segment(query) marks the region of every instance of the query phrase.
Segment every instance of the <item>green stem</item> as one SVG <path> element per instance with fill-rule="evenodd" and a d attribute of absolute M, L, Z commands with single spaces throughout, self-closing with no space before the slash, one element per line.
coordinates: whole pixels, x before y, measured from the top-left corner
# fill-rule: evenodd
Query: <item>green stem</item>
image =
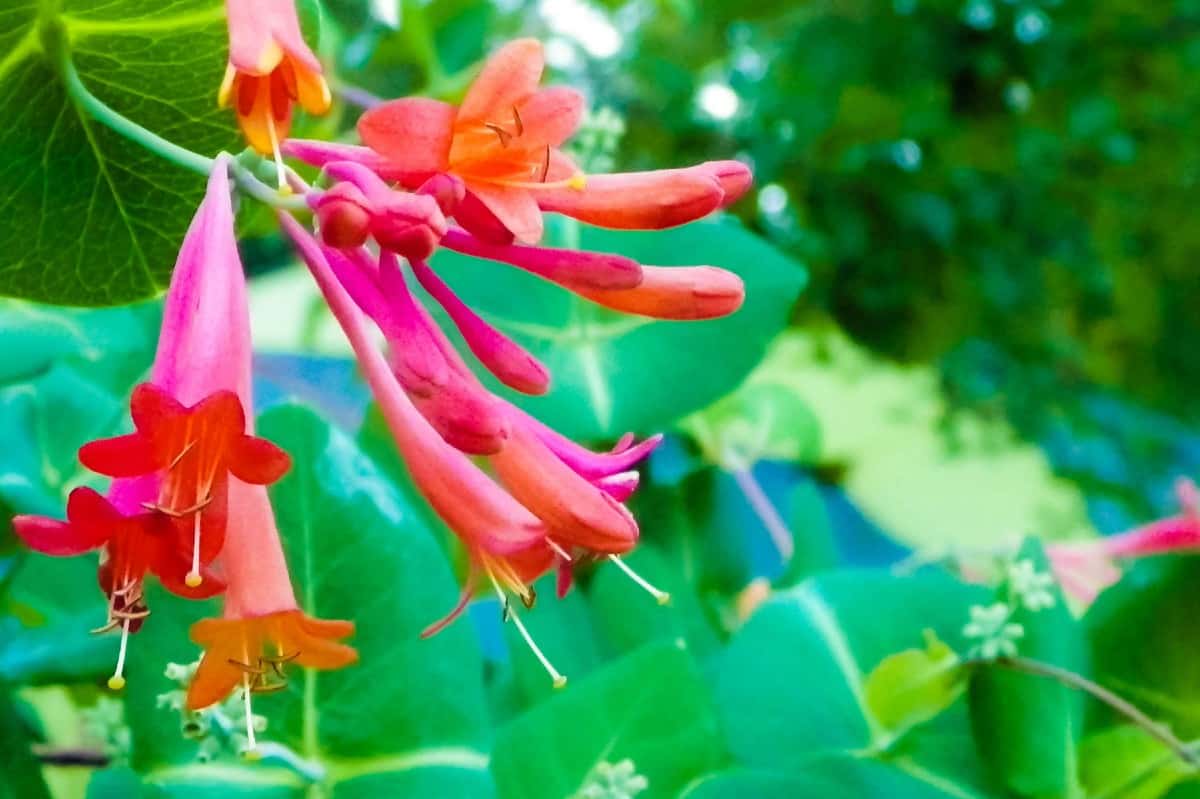
<path fill-rule="evenodd" d="M 1175 736 L 1166 725 L 1155 721 L 1131 703 L 1111 691 L 1079 674 L 1041 661 L 1019 656 L 998 658 L 993 660 L 967 660 L 964 665 L 993 665 L 1055 680 L 1071 688 L 1082 691 L 1109 707 L 1166 746 L 1183 762 L 1193 768 L 1200 768 L 1200 756 L 1188 745 Z"/>
<path fill-rule="evenodd" d="M 184 168 L 202 175 L 209 175 L 216 160 L 173 143 L 131 120 L 113 109 L 90 92 L 84 84 L 64 48 L 60 64 L 61 73 L 70 96 L 90 117 L 155 154 Z M 239 188 L 248 195 L 270 206 L 295 211 L 306 209 L 304 197 L 282 194 L 261 181 L 240 163 L 230 160 L 231 174 Z"/>
<path fill-rule="evenodd" d="M 175 144 L 123 116 L 97 98 L 83 84 L 77 71 L 64 48 L 60 66 L 62 76 L 72 99 L 94 119 L 156 154 L 185 168 L 203 175 L 209 175 L 215 160 L 199 154 Z"/>

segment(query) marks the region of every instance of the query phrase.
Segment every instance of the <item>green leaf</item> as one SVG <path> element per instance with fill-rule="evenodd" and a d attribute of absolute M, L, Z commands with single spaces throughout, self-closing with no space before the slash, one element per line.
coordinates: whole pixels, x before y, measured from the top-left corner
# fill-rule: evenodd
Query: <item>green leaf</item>
<path fill-rule="evenodd" d="M 1005 785 L 1022 797 L 1069 796 L 1077 784 L 1075 750 L 1082 733 L 1083 696 L 1054 681 L 1038 675 L 1023 674 L 997 667 L 983 666 L 972 676 L 969 694 L 975 736 L 982 754 Z M 1073 618 L 1059 589 L 1054 589 L 1055 606 L 1034 612 L 1021 605 L 1011 619 L 1026 630 L 1018 644 L 1020 655 L 1085 675 L 1089 672 L 1086 645 L 1081 625 Z M 1040 544 L 1031 538 L 1021 550 L 1019 558 L 1031 560 L 1039 572 L 1050 570 Z"/>
<path fill-rule="evenodd" d="M 961 631 L 970 607 L 988 595 L 982 589 L 962 584 L 937 571 L 902 578 L 871 571 L 843 571 L 812 578 L 777 595 L 757 610 L 720 658 L 716 673 L 716 697 L 727 739 L 737 763 L 750 768 L 792 774 L 809 774 L 814 762 L 851 753 L 894 763 L 902 761 L 934 780 L 958 787 L 967 796 L 985 795 L 989 781 L 969 742 L 969 727 L 961 704 L 897 740 L 869 711 L 866 673 L 886 658 L 919 642 L 925 629 L 931 629 L 956 650 L 964 646 Z M 891 794 L 851 793 L 845 795 L 882 796 Z"/>
<path fill-rule="evenodd" d="M 201 197 L 204 179 L 160 158 L 98 122 L 67 94 L 57 66 L 57 55 L 66 48 L 87 88 L 116 111 L 182 146 L 210 156 L 236 142 L 231 115 L 216 108 L 215 95 L 225 66 L 227 38 L 221 3 L 211 0 L 180 0 L 167 4 L 122 0 L 97 4 L 88 0 L 64 0 L 54 3 L 19 0 L 8 5 L 0 54 L 0 106 L 9 110 L 0 133 L 0 205 L 4 206 L 6 223 L 0 231 L 0 294 L 68 304 L 92 305 L 117 304 L 151 296 L 166 286 L 184 230 Z"/>
<path fill-rule="evenodd" d="M 0 799 L 50 799 L 50 794 L 42 775 L 41 765 L 31 751 L 32 734 L 13 697 L 6 690 L 0 690 Z"/>
<path fill-rule="evenodd" d="M 761 771 L 741 771 L 710 776 L 681 795 L 680 799 L 823 799 L 836 797 L 850 799 L 982 799 L 1001 796 L 947 779 L 906 757 L 902 757 L 890 762 L 882 762 L 850 755 L 838 755 L 814 759 L 801 774 Z"/>
<path fill-rule="evenodd" d="M 820 424 L 813 412 L 791 386 L 764 379 L 752 379 L 732 394 L 728 395 L 704 410 L 685 419 L 681 425 L 698 441 L 701 450 L 710 462 L 728 469 L 743 469 L 764 459 L 809 463 L 816 461 L 820 451 Z"/>
<path fill-rule="evenodd" d="M 1195 589 L 1200 576 L 1200 559 L 1193 557 L 1165 557 L 1139 562 L 1114 586 L 1102 593 L 1085 617 L 1091 648 L 1095 680 L 1131 701 L 1150 716 L 1170 727 L 1183 741 L 1200 737 L 1200 684 L 1197 680 L 1197 660 L 1194 655 L 1200 645 L 1200 631 L 1195 623 L 1200 614 L 1200 598 Z"/>
<path fill-rule="evenodd" d="M 1093 535 L 1080 488 L 1056 476 L 1042 450 L 1022 440 L 1005 421 L 962 409 L 949 416 L 936 369 L 928 366 L 898 365 L 874 356 L 837 330 L 803 331 L 793 329 L 778 338 L 766 359 L 747 382 L 786 385 L 815 416 L 820 432 L 820 462 L 845 466 L 844 488 L 851 499 L 872 520 L 902 542 L 915 548 L 1008 545 L 1016 534 L 1029 530 L 1048 540 Z"/>
<path fill-rule="evenodd" d="M 443 252 L 434 259 L 437 268 L 471 306 L 542 359 L 553 375 L 552 389 L 545 397 L 519 397 L 520 405 L 573 438 L 596 440 L 616 437 L 629 430 L 654 431 L 708 404 L 737 385 L 761 358 L 770 340 L 784 326 L 789 311 L 807 276 L 803 268 L 729 218 L 718 218 L 667 231 L 619 232 L 581 226 L 578 245 L 585 250 L 621 253 L 647 264 L 670 265 L 701 261 L 737 272 L 747 284 L 744 308 L 726 319 L 697 322 L 658 321 L 611 312 L 517 269 Z"/>
<path fill-rule="evenodd" d="M 1122 725 L 1095 732 L 1083 740 L 1079 752 L 1080 777 L 1089 797 L 1119 797 L 1123 799 L 1159 799 L 1181 782 L 1197 779 L 1193 769 L 1181 761 L 1177 755 L 1144 730 L 1132 725 Z"/>
<path fill-rule="evenodd" d="M 586 795 L 586 785 L 600 783 L 606 770 L 628 759 L 635 773 L 646 779 L 648 786 L 638 799 L 675 799 L 683 787 L 716 764 L 721 756 L 721 742 L 707 689 L 689 652 L 672 644 L 654 644 L 610 664 L 584 680 L 569 684 L 562 693 L 503 727 L 497 736 L 492 767 L 501 799 L 562 799 Z"/>
<path fill-rule="evenodd" d="M 453 606 L 459 592 L 437 543 L 382 472 L 348 438 L 304 408 L 283 405 L 262 416 L 258 431 L 290 452 L 294 469 L 270 490 L 300 603 L 308 613 L 324 618 L 353 618 L 358 628 L 352 642 L 362 656 L 360 664 L 335 672 L 295 671 L 288 691 L 258 699 L 254 710 L 270 719 L 263 739 L 289 748 L 332 799 L 417 794 L 437 783 L 440 796 L 469 799 L 491 795 L 486 753 L 487 735 L 481 661 L 469 624 L 458 623 L 429 641 L 419 640 L 418 632 Z M 196 745 L 179 737 L 179 715 L 157 705 L 156 696 L 173 688 L 162 675 L 165 661 L 189 662 L 199 654 L 186 638 L 187 625 L 197 617 L 217 613 L 216 603 L 189 603 L 155 591 L 149 599 L 154 615 L 131 644 L 127 713 L 134 736 L 134 762 L 148 782 L 181 797 L 198 785 L 250 795 L 293 796 L 311 783 L 303 770 L 285 768 L 288 759 L 269 756 L 259 765 L 227 759 L 210 765 L 195 762 Z"/>
<path fill-rule="evenodd" d="M 867 708 L 882 727 L 894 734 L 899 734 L 936 716 L 953 704 L 962 694 L 967 684 L 965 671 L 957 654 L 928 630 L 925 649 L 911 649 L 889 656 L 867 676 L 864 687 L 864 695 Z"/>

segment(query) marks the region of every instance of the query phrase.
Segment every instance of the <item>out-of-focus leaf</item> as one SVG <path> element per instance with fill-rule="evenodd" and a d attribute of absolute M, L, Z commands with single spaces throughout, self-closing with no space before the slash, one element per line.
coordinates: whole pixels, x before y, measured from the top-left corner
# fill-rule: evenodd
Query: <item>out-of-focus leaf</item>
<path fill-rule="evenodd" d="M 610 664 L 502 728 L 498 734 L 492 766 L 501 799 L 559 799 L 589 796 L 588 785 L 607 786 L 606 775 L 626 760 L 634 776 L 644 778 L 646 786 L 639 799 L 674 799 L 689 782 L 718 764 L 722 753 L 720 738 L 708 691 L 688 650 L 669 643 L 653 644 Z"/>
<path fill-rule="evenodd" d="M 338 672 L 295 671 L 288 691 L 259 699 L 254 708 L 270 720 L 262 739 L 286 746 L 322 775 L 314 781 L 333 798 L 420 794 L 437 786 L 439 795 L 461 799 L 490 796 L 481 667 L 477 646 L 467 625 L 459 623 L 427 642 L 417 638 L 420 631 L 451 608 L 459 593 L 437 544 L 381 471 L 345 436 L 307 410 L 285 405 L 262 416 L 258 431 L 291 452 L 293 471 L 270 490 L 302 608 L 317 617 L 354 619 L 358 630 L 352 641 L 361 654 L 361 663 Z M 215 603 L 191 603 L 154 591 L 149 600 L 155 614 L 131 644 L 127 712 L 134 735 L 134 763 L 149 783 L 173 796 L 209 795 L 204 791 L 241 791 L 246 795 L 293 796 L 309 787 L 310 778 L 269 756 L 261 765 L 226 761 L 206 765 L 195 761 L 196 745 L 179 737 L 179 715 L 157 705 L 156 696 L 173 688 L 162 675 L 166 661 L 189 662 L 199 654 L 186 638 L 188 624 L 199 616 L 216 614 Z"/>
<path fill-rule="evenodd" d="M 1200 698 L 1200 683 L 1196 682 L 1197 662 L 1193 654 L 1200 645 L 1200 630 L 1195 622 L 1200 615 L 1200 597 L 1194 589 L 1200 577 L 1200 559 L 1190 557 L 1147 560 L 1132 566 L 1121 581 L 1101 594 L 1084 619 L 1091 645 L 1093 676 L 1099 683 L 1123 695 L 1156 720 L 1166 724 L 1184 741 L 1200 737 L 1200 718 L 1194 710 Z"/>
<path fill-rule="evenodd" d="M 1078 782 L 1075 750 L 1083 730 L 1083 697 L 1064 685 L 1044 677 L 985 665 L 972 676 L 969 695 L 975 736 L 984 758 L 1007 787 L 1017 794 L 1032 797 L 1073 795 Z M 1059 589 L 1053 589 L 1054 606 L 1034 611 L 1020 604 L 1010 620 L 1024 628 L 1024 635 L 1017 643 L 1020 655 L 1087 676 L 1089 670 L 1086 643 L 1081 625 L 1073 618 Z M 1033 563 L 1039 572 L 1049 572 L 1049 565 L 1038 541 L 1030 539 L 1018 556 Z"/>
<path fill-rule="evenodd" d="M 738 384 L 760 360 L 770 340 L 781 329 L 807 275 L 802 267 L 730 219 L 719 217 L 669 231 L 619 232 L 582 226 L 578 244 L 582 249 L 623 254 L 647 264 L 665 265 L 704 262 L 737 272 L 746 284 L 746 305 L 726 319 L 694 322 L 660 321 L 608 311 L 521 270 L 442 251 L 433 263 L 471 307 L 530 349 L 553 373 L 551 390 L 545 397 L 519 397 L 519 404 L 566 434 L 584 440 L 612 439 L 630 430 L 649 432 L 664 428 L 683 415 L 707 405 Z"/>
<path fill-rule="evenodd" d="M 1160 799 L 1180 783 L 1197 779 L 1194 770 L 1180 761 L 1179 756 L 1140 728 L 1128 724 L 1105 729 L 1087 736 L 1082 742 L 1079 751 L 1079 766 L 1081 781 L 1089 796 L 1118 796 L 1122 799 Z"/>
<path fill-rule="evenodd" d="M 723 398 L 705 410 L 684 420 L 682 426 L 699 442 L 701 450 L 711 462 L 729 469 L 745 468 L 763 459 L 808 463 L 816 461 L 820 448 L 820 423 L 792 386 L 752 379 L 734 393 Z"/>
<path fill-rule="evenodd" d="M 1023 533 L 1056 538 L 1091 534 L 1084 501 L 1078 489 L 1054 476 L 1045 457 L 1036 447 L 1019 442 L 1009 426 L 968 412 L 950 415 L 934 369 L 894 366 L 870 355 L 833 330 L 815 334 L 792 331 L 781 337 L 754 379 L 770 379 L 789 386 L 809 405 L 821 428 L 821 460 L 846 466 L 845 490 L 867 515 L 906 544 L 919 548 L 1007 543 Z"/>
<path fill-rule="evenodd" d="M 6 690 L 0 690 L 0 799 L 52 799 L 42 775 L 41 765 L 30 749 L 33 737 L 17 707 L 13 698 Z"/>
<path fill-rule="evenodd" d="M 867 709 L 885 730 L 897 735 L 936 716 L 958 700 L 967 686 L 966 674 L 957 653 L 929 632 L 924 649 L 908 649 L 885 658 L 867 677 L 864 684 L 864 697 Z"/>
<path fill-rule="evenodd" d="M 800 775 L 809 774 L 813 764 L 839 755 L 874 752 L 879 761 L 903 762 L 971 795 L 987 795 L 987 774 L 969 744 L 968 719 L 954 708 L 896 742 L 869 710 L 865 675 L 886 658 L 919 643 L 927 628 L 958 650 L 964 645 L 961 630 L 969 608 L 987 594 L 934 571 L 904 578 L 869 571 L 846 571 L 815 577 L 772 598 L 755 613 L 721 656 L 716 676 L 716 695 L 726 737 L 736 761 L 744 767 Z"/>
<path fill-rule="evenodd" d="M 149 151 L 93 119 L 89 112 L 68 94 L 57 59 L 68 52 L 85 86 L 118 112 L 192 150 L 210 155 L 236 142 L 231 116 L 212 101 L 225 65 L 227 34 L 221 3 L 210 0 L 185 0 L 164 4 L 125 0 L 97 4 L 88 0 L 72 0 L 51 4 L 21 0 L 8 5 L 0 49 L 6 56 L 0 64 L 0 104 L 11 111 L 0 133 L 0 172 L 6 223 L 0 236 L 0 294 L 79 305 L 116 304 L 149 297 L 166 286 L 181 236 L 203 192 L 203 179 Z"/>

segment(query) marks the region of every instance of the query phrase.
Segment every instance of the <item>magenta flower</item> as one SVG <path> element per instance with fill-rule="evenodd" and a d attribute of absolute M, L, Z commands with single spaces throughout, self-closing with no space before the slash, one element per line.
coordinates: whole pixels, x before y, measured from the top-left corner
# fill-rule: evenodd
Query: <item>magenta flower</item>
<path fill-rule="evenodd" d="M 1052 568 L 1066 592 L 1087 606 L 1106 588 L 1116 583 L 1121 578 L 1120 561 L 1171 553 L 1200 551 L 1200 496 L 1193 481 L 1182 478 L 1175 483 L 1181 509 L 1179 514 L 1153 522 L 1123 533 L 1088 541 L 1052 544 L 1045 548 Z"/>

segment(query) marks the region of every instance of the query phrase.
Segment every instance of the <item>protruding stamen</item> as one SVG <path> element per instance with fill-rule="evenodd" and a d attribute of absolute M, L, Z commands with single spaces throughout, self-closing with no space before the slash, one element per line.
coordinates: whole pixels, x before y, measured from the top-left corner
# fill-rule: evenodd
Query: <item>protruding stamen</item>
<path fill-rule="evenodd" d="M 282 158 L 277 134 L 274 121 L 273 114 L 268 111 L 266 118 L 269 136 L 272 147 L 273 157 L 277 172 L 277 180 L 280 193 L 290 193 L 290 187 L 287 181 L 286 172 Z"/>
<path fill-rule="evenodd" d="M 547 544 L 560 558 L 566 562 L 571 562 L 574 560 L 569 553 L 559 545 L 551 539 L 547 537 L 545 540 Z"/>
<path fill-rule="evenodd" d="M 197 588 L 202 584 L 203 578 L 200 572 L 200 551 L 201 529 L 201 513 L 195 513 L 194 518 L 193 548 L 191 569 L 185 577 L 185 585 L 191 588 Z"/>
<path fill-rule="evenodd" d="M 670 602 L 671 598 L 670 593 L 662 591 L 651 584 L 644 578 L 636 572 L 618 556 L 615 554 L 611 554 L 607 557 L 613 562 L 633 581 L 653 596 L 654 596 L 659 605 L 666 605 Z"/>
<path fill-rule="evenodd" d="M 122 632 L 118 658 L 114 673 L 107 682 L 109 689 L 115 691 L 120 691 L 125 687 L 126 681 L 123 675 L 127 651 L 130 623 L 130 619 L 126 618 L 122 623 Z"/>
<path fill-rule="evenodd" d="M 252 759 L 257 757 L 257 747 L 254 726 L 254 719 L 251 700 L 252 690 L 249 673 L 243 675 L 243 686 L 244 710 L 246 722 L 247 749 L 245 756 Z"/>
<path fill-rule="evenodd" d="M 543 667 L 551 677 L 555 688 L 563 688 L 567 683 L 567 678 L 557 670 L 538 646 L 516 612 L 512 607 L 509 599 L 494 576 L 488 570 L 488 576 L 501 603 L 505 621 L 512 621 L 531 650 Z"/>
<path fill-rule="evenodd" d="M 513 116 L 514 126 L 516 130 L 516 136 L 519 137 L 523 135 L 524 131 L 524 126 L 523 121 L 516 106 L 513 106 L 512 110 Z"/>

